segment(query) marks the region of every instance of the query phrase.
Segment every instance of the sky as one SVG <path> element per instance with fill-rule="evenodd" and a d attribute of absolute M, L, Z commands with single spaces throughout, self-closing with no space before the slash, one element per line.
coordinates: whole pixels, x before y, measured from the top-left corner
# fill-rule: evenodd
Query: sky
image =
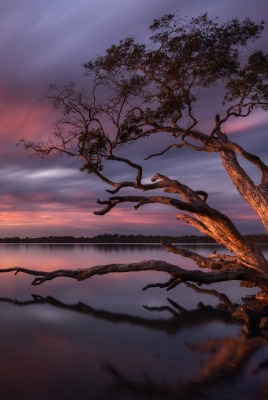
<path fill-rule="evenodd" d="M 51 130 L 52 118 L 48 105 L 39 101 L 46 93 L 49 82 L 56 80 L 62 83 L 72 80 L 80 83 L 83 72 L 82 64 L 99 54 L 103 54 L 106 48 L 125 37 L 134 35 L 140 40 L 146 41 L 149 35 L 148 28 L 153 19 L 167 13 L 179 12 L 180 16 L 195 17 L 207 12 L 210 18 L 219 17 L 221 22 L 235 17 L 242 19 L 249 17 L 257 22 L 266 21 L 267 27 L 259 44 L 268 51 L 267 35 L 268 31 L 268 9 L 266 0 L 145 0 L 0 0 L 1 11 L 0 16 L 0 137 L 0 237 L 30 237 L 56 235 L 91 236 L 106 233 L 133 234 L 161 234 L 172 235 L 199 234 L 195 230 L 176 220 L 176 211 L 162 206 L 145 206 L 135 211 L 130 205 L 115 209 L 104 216 L 97 216 L 92 213 L 100 207 L 96 203 L 96 198 L 107 199 L 104 184 L 78 170 L 80 165 L 78 161 L 62 157 L 42 160 L 31 157 L 16 143 L 22 138 L 37 140 L 48 135 Z M 145 168 L 148 179 L 157 172 L 162 172 L 194 188 L 209 191 L 209 204 L 230 216 L 242 233 L 264 233 L 258 219 L 239 197 L 223 170 L 217 155 L 197 154 L 185 151 L 179 155 L 171 152 L 169 158 L 148 160 Z M 268 162 L 268 142 L 266 138 L 268 125 L 268 115 L 257 111 L 250 119 L 233 122 L 228 128 L 236 141 L 243 145 L 247 150 L 259 155 Z M 144 142 L 141 147 L 135 147 L 141 158 L 150 152 Z M 123 175 L 127 172 L 116 169 L 114 173 Z M 252 171 L 254 179 L 259 177 Z"/>

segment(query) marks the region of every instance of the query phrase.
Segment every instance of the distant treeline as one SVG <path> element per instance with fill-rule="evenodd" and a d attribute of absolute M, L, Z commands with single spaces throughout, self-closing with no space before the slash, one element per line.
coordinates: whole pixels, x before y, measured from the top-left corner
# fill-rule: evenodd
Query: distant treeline
<path fill-rule="evenodd" d="M 103 234 L 92 237 L 84 237 L 62 236 L 54 236 L 31 238 L 10 237 L 6 238 L 0 238 L 0 243 L 97 243 L 153 243 L 155 244 L 163 242 L 178 243 L 216 243 L 213 239 L 207 236 L 188 235 L 182 236 L 171 236 L 149 235 L 131 235 L 109 234 Z M 253 234 L 244 236 L 251 242 L 262 244 L 268 243 L 268 236 L 264 234 Z"/>

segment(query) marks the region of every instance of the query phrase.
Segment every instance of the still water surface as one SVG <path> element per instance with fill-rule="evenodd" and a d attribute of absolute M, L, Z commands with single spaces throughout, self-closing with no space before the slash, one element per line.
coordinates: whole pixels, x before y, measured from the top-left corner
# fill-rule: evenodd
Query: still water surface
<path fill-rule="evenodd" d="M 268 399 L 268 346 L 262 340 L 245 338 L 241 333 L 241 326 L 230 319 L 226 313 L 217 309 L 220 299 L 207 293 L 199 293 L 183 284 L 169 292 L 158 288 L 142 291 L 143 286 L 153 282 L 165 282 L 169 277 L 163 273 L 146 272 L 142 273 L 116 274 L 93 278 L 87 281 L 79 282 L 63 278 L 35 287 L 31 286 L 32 276 L 0 274 L 0 322 L 1 326 L 0 345 L 0 400 L 59 400 L 114 399 L 118 400 L 169 399 Z M 115 262 L 133 262 L 145 259 L 162 259 L 189 268 L 195 268 L 188 260 L 168 253 L 157 245 L 75 245 L 1 244 L 0 248 L 1 254 L 1 268 L 18 266 L 49 271 L 60 268 L 86 268 L 93 265 Z M 241 288 L 237 282 L 216 284 L 211 288 L 228 295 L 232 302 L 241 303 L 241 298 L 250 293 L 248 289 Z M 188 245 L 190 249 L 208 255 L 217 248 L 213 245 L 199 246 Z"/>

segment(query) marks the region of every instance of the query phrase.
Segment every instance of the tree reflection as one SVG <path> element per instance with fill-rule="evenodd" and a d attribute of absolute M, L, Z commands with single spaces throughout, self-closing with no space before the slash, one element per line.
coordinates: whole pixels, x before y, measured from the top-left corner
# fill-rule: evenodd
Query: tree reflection
<path fill-rule="evenodd" d="M 168 334 L 174 335 L 182 329 L 189 327 L 194 328 L 216 321 L 221 321 L 227 324 L 232 324 L 233 321 L 229 313 L 224 310 L 219 310 L 211 306 L 206 306 L 201 303 L 198 304 L 196 309 L 188 311 L 179 305 L 174 301 L 168 298 L 169 306 L 155 307 L 142 306 L 149 311 L 156 311 L 160 312 L 167 311 L 171 314 L 169 318 L 145 318 L 137 316 L 134 316 L 123 313 L 117 313 L 91 307 L 91 306 L 81 302 L 74 304 L 67 304 L 51 296 L 42 297 L 42 296 L 33 294 L 31 300 L 21 301 L 8 298 L 0 298 L 0 302 L 4 302 L 13 304 L 17 306 L 27 306 L 47 304 L 57 308 L 72 311 L 98 319 L 114 323 L 126 323 L 132 325 L 139 326 L 155 330 L 164 331 Z"/>
<path fill-rule="evenodd" d="M 113 396 L 114 395 L 120 396 L 120 399 L 126 398 L 128 399 L 127 395 L 131 394 L 132 396 L 129 398 L 145 399 L 149 400 L 166 399 L 174 400 L 179 398 L 182 399 L 179 395 L 178 387 L 176 385 L 172 386 L 165 382 L 156 382 L 146 375 L 142 381 L 137 381 L 132 378 L 129 378 L 125 373 L 121 372 L 111 364 L 105 364 L 103 367 L 108 373 L 112 375 L 114 379 L 114 383 L 111 385 L 107 385 L 106 392 Z"/>
<path fill-rule="evenodd" d="M 165 381 L 155 380 L 152 376 L 144 375 L 141 379 L 129 375 L 129 371 L 122 371 L 116 364 L 104 363 L 103 368 L 112 377 L 112 382 L 104 384 L 105 397 L 99 399 L 107 398 L 108 394 L 117 399 L 181 399 L 188 400 L 209 399 L 220 398 L 226 398 L 231 391 L 235 398 L 260 400 L 265 399 L 268 392 L 268 386 L 266 382 L 268 377 L 268 347 L 266 331 L 260 331 L 258 336 L 239 334 L 232 337 L 216 338 L 209 338 L 198 343 L 185 342 L 185 346 L 199 358 L 200 366 L 200 371 L 190 378 L 180 378 L 172 383 Z M 157 313 L 168 312 L 169 317 L 163 318 L 147 318 L 129 315 L 125 313 L 118 313 L 94 308 L 87 304 L 80 302 L 73 304 L 68 304 L 50 296 L 44 297 L 34 294 L 30 300 L 23 301 L 7 298 L 0 298 L 0 302 L 12 304 L 19 307 L 24 307 L 47 304 L 58 309 L 67 310 L 100 320 L 116 324 L 123 323 L 159 331 L 163 331 L 170 335 L 174 335 L 184 328 L 198 329 L 204 325 L 214 322 L 233 323 L 231 316 L 236 307 L 226 296 L 214 290 L 203 289 L 191 284 L 192 289 L 201 293 L 210 294 L 218 299 L 219 303 L 216 307 L 206 306 L 199 302 L 195 310 L 187 310 L 171 299 L 168 299 L 168 304 L 161 307 L 153 307 L 143 306 L 151 313 Z M 249 385 L 242 384 L 246 378 Z M 247 305 L 250 299 L 244 299 Z"/>

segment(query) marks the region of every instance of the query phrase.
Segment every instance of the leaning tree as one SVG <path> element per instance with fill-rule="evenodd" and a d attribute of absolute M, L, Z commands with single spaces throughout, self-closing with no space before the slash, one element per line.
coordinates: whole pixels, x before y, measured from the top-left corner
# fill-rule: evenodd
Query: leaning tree
<path fill-rule="evenodd" d="M 86 279 L 94 275 L 115 272 L 154 270 L 167 272 L 171 276 L 167 283 L 148 285 L 171 288 L 184 281 L 189 281 L 204 284 L 229 280 L 239 280 L 245 284 L 268 290 L 268 263 L 259 247 L 246 240 L 227 216 L 210 206 L 208 194 L 199 188 L 192 188 L 181 182 L 156 171 L 150 182 L 144 178 L 144 164 L 129 156 L 128 146 L 147 138 L 161 137 L 170 141 L 152 155 L 148 147 L 147 159 L 154 157 L 168 157 L 170 150 L 177 151 L 178 179 L 180 174 L 180 154 L 186 148 L 195 152 L 218 153 L 223 166 L 236 189 L 257 215 L 268 233 L 268 167 L 262 160 L 233 141 L 225 131 L 226 123 L 232 119 L 249 117 L 256 109 L 268 110 L 268 56 L 260 50 L 255 50 L 249 54 L 249 43 L 258 39 L 264 28 L 263 22 L 258 24 L 248 19 L 241 21 L 234 19 L 225 23 L 210 19 L 205 15 L 187 20 L 175 15 L 167 15 L 154 20 L 150 28 L 152 35 L 147 43 L 140 43 L 134 38 L 128 37 L 107 49 L 106 53 L 84 64 L 85 75 L 88 80 L 85 90 L 81 91 L 73 82 L 62 85 L 55 83 L 50 84 L 46 99 L 58 114 L 50 140 L 37 143 L 23 140 L 24 145 L 33 155 L 63 154 L 81 159 L 81 170 L 94 175 L 111 188 L 107 192 L 111 195 L 106 200 L 96 200 L 103 207 L 94 214 L 104 215 L 122 203 L 134 203 L 135 210 L 146 204 L 160 204 L 173 207 L 176 211 L 176 218 L 186 222 L 228 249 L 232 254 L 213 254 L 208 257 L 164 243 L 164 247 L 171 252 L 193 259 L 198 267 L 210 268 L 205 271 L 189 271 L 162 261 L 153 260 L 130 264 L 117 264 L 98 266 L 84 270 L 64 270 L 45 272 L 16 269 L 36 275 L 33 285 L 60 276 L 67 276 L 80 280 Z M 202 128 L 198 111 L 211 95 L 211 89 L 215 85 L 221 98 L 221 105 L 206 128 Z M 129 180 L 114 181 L 109 175 L 110 162 L 125 165 L 124 174 L 129 169 Z M 257 186 L 243 167 L 241 161 L 246 160 L 259 170 L 261 178 Z M 209 112 L 203 111 L 202 119 L 209 119 Z"/>

